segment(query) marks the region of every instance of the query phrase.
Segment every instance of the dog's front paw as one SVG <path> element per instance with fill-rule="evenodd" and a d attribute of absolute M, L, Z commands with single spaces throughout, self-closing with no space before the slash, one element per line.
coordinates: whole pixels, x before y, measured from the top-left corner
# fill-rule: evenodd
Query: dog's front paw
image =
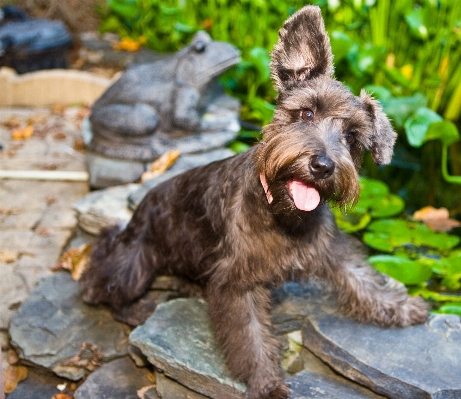
<path fill-rule="evenodd" d="M 289 395 L 289 390 L 287 386 L 282 382 L 274 383 L 264 387 L 265 388 L 255 387 L 251 388 L 250 386 L 247 392 L 247 399 L 288 399 Z"/>
<path fill-rule="evenodd" d="M 423 298 L 419 297 L 408 297 L 406 302 L 403 306 L 402 313 L 402 323 L 400 326 L 404 327 L 405 326 L 414 325 L 423 323 L 427 320 L 429 313 L 429 305 L 425 302 Z"/>

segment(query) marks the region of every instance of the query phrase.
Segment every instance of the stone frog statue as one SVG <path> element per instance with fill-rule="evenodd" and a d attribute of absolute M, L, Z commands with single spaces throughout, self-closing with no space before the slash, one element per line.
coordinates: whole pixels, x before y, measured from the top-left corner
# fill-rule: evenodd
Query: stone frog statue
<path fill-rule="evenodd" d="M 213 123 L 203 115 L 209 111 L 210 105 L 225 101 L 224 108 L 228 107 L 234 110 L 234 114 L 238 114 L 238 100 L 230 101 L 217 82 L 217 77 L 240 60 L 240 52 L 231 44 L 214 41 L 205 31 L 198 31 L 188 46 L 171 56 L 151 63 L 137 65 L 130 68 L 94 103 L 90 120 L 93 137 L 89 146 L 91 150 L 109 157 L 147 161 L 153 160 L 171 147 L 178 148 L 189 145 L 190 152 L 197 151 L 195 142 L 188 141 L 181 143 L 181 139 L 193 135 L 198 142 L 208 141 L 199 134 L 221 130 L 230 123 Z M 230 142 L 234 138 L 234 134 L 226 140 Z"/>

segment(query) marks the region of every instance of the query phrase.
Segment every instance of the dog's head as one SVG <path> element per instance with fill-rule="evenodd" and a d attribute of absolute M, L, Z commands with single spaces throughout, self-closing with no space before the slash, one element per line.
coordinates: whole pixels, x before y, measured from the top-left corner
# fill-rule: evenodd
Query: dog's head
<path fill-rule="evenodd" d="M 268 200 L 275 212 L 309 211 L 315 209 L 319 203 L 331 200 L 339 206 L 357 202 L 359 195 L 358 172 L 365 150 L 370 150 L 374 161 L 379 165 L 388 164 L 391 160 L 396 134 L 378 102 L 363 91 L 357 97 L 345 86 L 332 77 L 334 69 L 330 44 L 319 8 L 315 6 L 306 6 L 289 18 L 279 32 L 279 39 L 271 54 L 271 74 L 278 94 L 276 110 L 272 122 L 263 129 L 264 137 L 257 150 L 257 161 L 262 183 L 266 191 Z"/>

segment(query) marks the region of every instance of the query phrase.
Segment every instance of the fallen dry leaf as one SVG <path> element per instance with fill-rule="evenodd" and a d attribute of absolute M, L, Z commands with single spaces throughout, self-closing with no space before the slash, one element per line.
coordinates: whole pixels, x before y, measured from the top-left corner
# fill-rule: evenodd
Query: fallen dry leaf
<path fill-rule="evenodd" d="M 51 399 L 73 399 L 74 397 L 75 396 L 63 393 L 58 393 L 58 394 L 53 396 Z"/>
<path fill-rule="evenodd" d="M 100 366 L 104 353 L 98 350 L 98 346 L 84 342 L 81 347 L 78 353 L 71 358 L 66 361 L 63 365 L 73 367 L 83 367 L 89 371 L 93 371 Z M 89 353 L 90 351 L 93 357 L 89 358 Z M 81 356 L 84 355 L 84 358 Z"/>
<path fill-rule="evenodd" d="M 16 116 L 11 116 L 1 123 L 6 127 L 11 128 L 18 128 L 22 123 L 22 119 Z"/>
<path fill-rule="evenodd" d="M 452 229 L 461 225 L 461 223 L 457 220 L 449 218 L 449 211 L 445 208 L 440 208 L 438 209 L 431 206 L 427 206 L 417 211 L 412 215 L 415 220 L 421 221 L 428 227 L 432 230 L 438 232 L 443 232 L 448 231 Z"/>
<path fill-rule="evenodd" d="M 54 140 L 65 140 L 67 137 L 68 136 L 64 133 L 62 132 L 58 132 L 54 134 L 53 137 Z"/>
<path fill-rule="evenodd" d="M 15 140 L 29 139 L 33 135 L 34 131 L 34 126 L 32 125 L 27 125 L 25 128 L 21 129 L 14 129 L 11 133 L 11 137 Z"/>
<path fill-rule="evenodd" d="M 7 357 L 6 359 L 9 365 L 14 365 L 19 362 L 19 358 L 15 350 L 10 348 L 7 353 Z"/>
<path fill-rule="evenodd" d="M 9 208 L 1 207 L 0 205 L 0 214 L 5 215 L 3 216 L 15 215 L 20 213 L 20 208 Z"/>
<path fill-rule="evenodd" d="M 66 105 L 58 103 L 56 103 L 51 106 L 51 112 L 54 114 L 60 115 L 64 114 L 65 111 L 67 107 Z"/>
<path fill-rule="evenodd" d="M 0 252 L 0 263 L 11 263 L 17 260 L 19 256 L 19 252 L 15 251 L 5 250 L 1 251 Z"/>
<path fill-rule="evenodd" d="M 146 399 L 146 394 L 149 390 L 154 389 L 155 389 L 155 385 L 149 385 L 151 386 L 146 386 L 141 388 L 137 390 L 137 394 L 138 398 L 142 399 Z"/>
<path fill-rule="evenodd" d="M 146 41 L 146 37 L 142 36 L 137 39 L 129 38 L 123 38 L 120 42 L 114 43 L 112 44 L 112 48 L 115 50 L 119 51 L 123 50 L 124 51 L 129 51 L 131 52 L 138 51 Z"/>
<path fill-rule="evenodd" d="M 56 270 L 62 269 L 70 271 L 73 279 L 77 281 L 79 280 L 83 272 L 87 267 L 91 250 L 91 244 L 83 244 L 78 247 L 73 247 L 66 251 L 60 258 L 56 264 L 51 269 Z"/>
<path fill-rule="evenodd" d="M 4 373 L 4 387 L 5 393 L 11 393 L 17 386 L 19 382 L 27 378 L 27 368 L 23 366 L 9 366 Z"/>
<path fill-rule="evenodd" d="M 45 123 L 48 120 L 49 116 L 47 115 L 42 114 L 38 114 L 32 116 L 27 119 L 27 123 L 30 125 L 41 124 Z"/>
<path fill-rule="evenodd" d="M 84 152 L 86 148 L 86 146 L 83 140 L 79 138 L 74 141 L 72 148 L 76 151 L 80 152 Z"/>
<path fill-rule="evenodd" d="M 143 173 L 141 177 L 141 181 L 143 182 L 150 179 L 154 178 L 162 174 L 172 166 L 176 161 L 180 154 L 179 150 L 175 149 L 167 152 L 162 155 L 150 165 L 150 170 Z"/>

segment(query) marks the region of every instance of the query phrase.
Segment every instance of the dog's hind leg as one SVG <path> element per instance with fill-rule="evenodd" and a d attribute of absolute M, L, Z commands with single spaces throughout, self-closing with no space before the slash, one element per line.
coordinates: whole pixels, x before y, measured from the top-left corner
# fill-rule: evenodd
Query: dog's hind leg
<path fill-rule="evenodd" d="M 151 248 L 152 242 L 147 235 L 145 226 L 141 224 L 131 223 L 125 229 L 118 225 L 104 229 L 94 242 L 89 264 L 79 281 L 83 294 L 84 301 L 93 304 L 106 303 L 116 308 L 129 303 L 141 296 L 145 291 L 155 276 L 155 259 Z"/>
<path fill-rule="evenodd" d="M 271 334 L 269 313 L 270 299 L 269 291 L 261 286 L 245 291 L 240 291 L 230 287 L 224 287 L 214 284 L 210 284 L 207 289 L 210 316 L 214 329 L 216 338 L 224 351 L 228 366 L 234 377 L 239 379 L 247 384 L 247 399 L 286 399 L 289 391 L 283 381 L 280 364 L 279 344 L 275 337 Z"/>
<path fill-rule="evenodd" d="M 341 308 L 347 315 L 361 322 L 374 322 L 380 325 L 402 327 L 422 323 L 428 318 L 428 306 L 421 297 L 410 297 L 404 285 L 389 277 L 379 273 L 367 263 L 361 249 L 350 240 L 341 235 L 334 247 L 336 253 L 341 254 L 341 259 L 337 258 L 330 261 L 332 266 L 326 269 L 330 272 L 323 277 L 331 283 L 337 292 Z"/>

